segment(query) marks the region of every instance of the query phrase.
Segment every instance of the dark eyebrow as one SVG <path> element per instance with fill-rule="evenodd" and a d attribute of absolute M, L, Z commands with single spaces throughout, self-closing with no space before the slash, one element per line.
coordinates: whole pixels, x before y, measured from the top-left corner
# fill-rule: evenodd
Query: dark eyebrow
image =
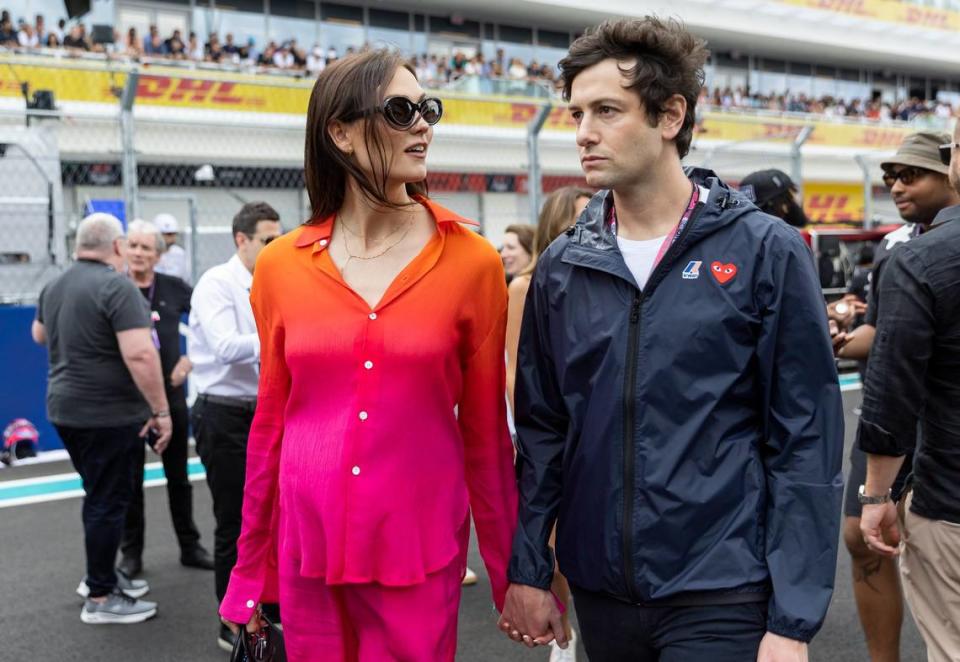
<path fill-rule="evenodd" d="M 611 98 L 602 98 L 597 100 L 591 101 L 587 106 L 595 108 L 601 106 L 615 106 L 622 107 L 625 101 Z M 568 110 L 572 111 L 581 110 L 581 106 L 574 104 L 568 104 Z"/>

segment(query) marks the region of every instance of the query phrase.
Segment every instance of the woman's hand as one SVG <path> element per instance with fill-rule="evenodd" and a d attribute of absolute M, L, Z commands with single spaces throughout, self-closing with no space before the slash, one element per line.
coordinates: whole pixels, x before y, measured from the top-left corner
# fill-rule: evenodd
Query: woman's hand
<path fill-rule="evenodd" d="M 258 604 L 254 612 L 245 627 L 247 633 L 254 633 L 267 625 L 262 618 L 261 606 Z M 239 634 L 241 625 L 225 619 L 221 617 L 221 620 L 231 631 L 235 635 Z"/>
<path fill-rule="evenodd" d="M 175 388 L 181 386 L 185 381 L 188 375 L 192 371 L 193 365 L 187 356 L 181 356 L 171 373 L 169 377 L 171 386 Z"/>

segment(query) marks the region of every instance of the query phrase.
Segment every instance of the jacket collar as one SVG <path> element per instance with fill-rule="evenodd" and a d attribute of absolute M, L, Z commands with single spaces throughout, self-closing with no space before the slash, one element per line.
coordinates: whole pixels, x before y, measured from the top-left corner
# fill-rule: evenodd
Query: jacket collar
<path fill-rule="evenodd" d="M 332 234 L 336 214 L 332 214 L 317 222 L 312 222 L 301 226 L 300 233 L 295 240 L 295 246 L 304 247 L 312 245 L 318 250 L 326 247 Z M 477 222 L 467 219 L 423 196 L 415 196 L 414 200 L 422 205 L 430 212 L 440 229 L 443 229 L 446 224 L 455 223 L 478 226 Z"/>
<path fill-rule="evenodd" d="M 947 221 L 960 220 L 960 205 L 954 205 L 943 209 L 937 214 L 930 227 L 930 229 L 946 223 Z"/>

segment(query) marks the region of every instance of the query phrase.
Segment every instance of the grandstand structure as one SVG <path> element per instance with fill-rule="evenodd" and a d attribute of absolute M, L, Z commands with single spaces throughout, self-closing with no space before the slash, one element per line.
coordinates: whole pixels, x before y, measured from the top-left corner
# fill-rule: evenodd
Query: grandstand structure
<path fill-rule="evenodd" d="M 0 184 L 0 222 L 13 215 L 5 199 L 34 199 L 36 222 L 52 235 L 21 250 L 11 246 L 24 231 L 22 213 L 15 233 L 0 232 L 0 254 L 25 255 L 24 262 L 63 258 L 70 228 L 96 200 L 125 200 L 127 216 L 173 212 L 187 229 L 198 272 L 230 255 L 229 222 L 241 200 L 266 199 L 277 208 L 290 228 L 310 215 L 302 184 L 304 116 L 313 76 L 330 59 L 367 46 L 399 48 L 425 67 L 431 60 L 447 73 L 430 79 L 446 103 L 430 154 L 432 192 L 446 204 L 482 223 L 484 233 L 496 243 L 508 223 L 532 221 L 527 195 L 530 170 L 541 173 L 543 191 L 581 178 L 572 123 L 548 79 L 571 41 L 588 26 L 613 16 L 654 14 L 677 17 L 709 41 L 712 53 L 696 138 L 688 164 L 709 166 L 733 183 L 752 170 L 778 166 L 802 182 L 808 214 L 824 224 L 858 224 L 876 215 L 883 223 L 897 218 L 880 185 L 878 162 L 912 130 L 947 127 L 960 108 L 960 4 L 955 0 L 909 3 L 886 0 L 655 0 L 650 2 L 550 0 L 337 0 L 93 0 L 91 11 L 64 26 L 86 36 L 83 48 L 0 46 L 0 145 L 45 144 L 42 164 L 58 160 L 60 179 L 35 174 L 26 161 Z M 197 54 L 176 55 L 130 44 L 131 31 L 149 38 L 151 25 L 159 36 L 198 34 Z M 2 0 L 13 22 L 43 14 L 49 27 L 65 12 L 61 0 Z M 536 168 L 531 168 L 530 124 L 544 110 Z M 211 38 L 243 47 L 211 57 Z M 822 112 L 793 112 L 799 98 L 825 101 L 805 106 Z M 264 52 L 281 52 L 281 59 L 263 57 Z M 883 115 L 864 112 L 872 103 Z"/>

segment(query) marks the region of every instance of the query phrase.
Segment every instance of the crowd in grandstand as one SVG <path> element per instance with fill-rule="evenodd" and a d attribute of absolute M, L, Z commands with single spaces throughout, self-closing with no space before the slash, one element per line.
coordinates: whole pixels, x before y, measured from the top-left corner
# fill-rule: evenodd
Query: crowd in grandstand
<path fill-rule="evenodd" d="M 847 100 L 830 96 L 815 98 L 802 93 L 796 94 L 774 94 L 768 95 L 752 93 L 746 88 L 715 88 L 711 91 L 706 88 L 702 91 L 699 105 L 720 109 L 744 108 L 780 112 L 808 113 L 836 117 L 860 118 L 881 121 L 899 120 L 916 122 L 925 119 L 948 119 L 959 115 L 960 108 L 946 101 L 925 101 L 915 97 L 892 103 L 879 99 L 855 99 Z"/>
<path fill-rule="evenodd" d="M 323 48 L 318 43 L 307 49 L 294 39 L 278 42 L 272 39 L 261 50 L 252 37 L 243 42 L 237 41 L 231 32 L 222 39 L 213 32 L 205 41 L 193 31 L 185 37 L 179 29 L 164 37 L 153 24 L 146 35 L 140 35 L 133 26 L 123 33 L 115 29 L 111 43 L 93 38 L 81 22 L 67 29 L 65 19 L 60 19 L 55 27 L 48 27 L 42 15 L 37 15 L 33 25 L 21 19 L 15 25 L 8 11 L 3 11 L 0 20 L 0 47 L 27 49 L 50 48 L 72 51 L 99 52 L 136 61 L 159 59 L 192 61 L 315 76 L 340 56 L 335 48 Z M 760 94 L 743 87 L 703 89 L 699 105 L 703 109 L 749 109 L 803 113 L 881 121 L 903 120 L 921 124 L 960 116 L 960 104 L 955 107 L 947 101 L 926 101 L 916 97 L 891 103 L 880 99 L 845 99 L 829 96 L 815 97 L 804 93 Z M 507 57 L 500 48 L 492 59 L 480 53 L 470 56 L 458 51 L 452 56 L 425 53 L 411 56 L 410 63 L 423 83 L 432 86 L 442 86 L 462 79 L 501 80 L 523 83 L 538 83 L 548 88 L 557 84 L 554 64 Z M 349 46 L 344 54 L 353 54 L 354 48 Z"/>

